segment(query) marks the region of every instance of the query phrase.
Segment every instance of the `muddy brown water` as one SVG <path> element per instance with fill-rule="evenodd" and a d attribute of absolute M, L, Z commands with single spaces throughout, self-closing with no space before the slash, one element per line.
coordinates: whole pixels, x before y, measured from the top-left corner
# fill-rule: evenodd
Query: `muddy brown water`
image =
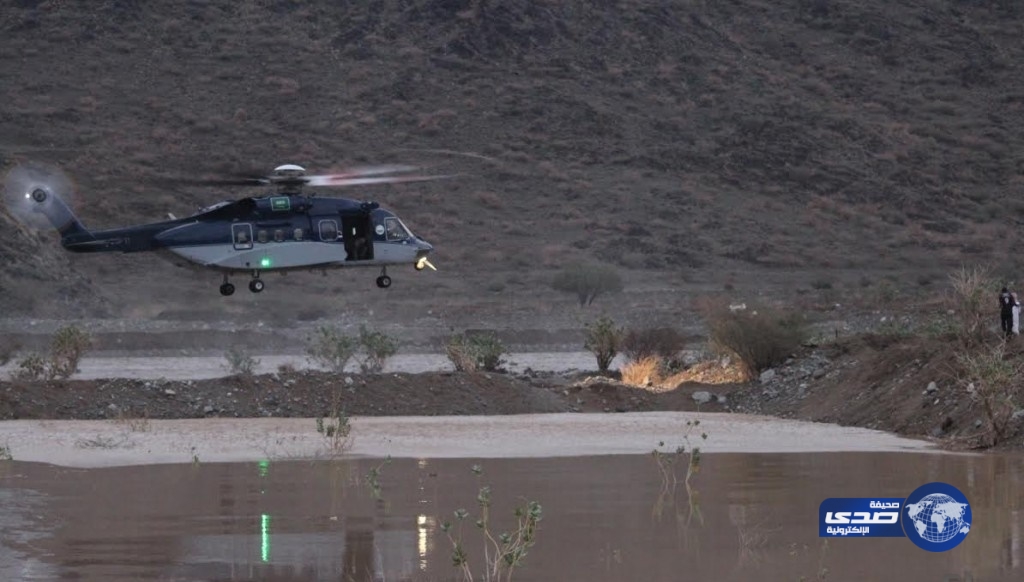
<path fill-rule="evenodd" d="M 673 490 L 652 455 L 631 455 L 543 459 L 445 459 L 302 461 L 171 465 L 74 470 L 35 463 L 0 461 L 0 580 L 163 581 L 380 581 L 461 579 L 451 560 L 451 544 L 439 525 L 461 507 L 471 510 L 463 531 L 475 580 L 482 580 L 476 500 L 479 484 L 491 484 L 494 533 L 510 528 L 514 504 L 536 499 L 544 508 L 537 541 L 512 579 L 519 581 L 601 580 L 742 581 L 1023 580 L 1024 572 L 1024 457 L 898 453 L 830 454 L 711 454 L 703 456 L 689 494 L 681 483 Z M 818 539 L 818 504 L 826 497 L 902 497 L 931 480 L 951 483 L 966 493 L 973 510 L 973 527 L 962 544 L 946 553 L 927 553 L 903 538 Z M 379 499 L 367 478 L 379 466 Z M 470 470 L 476 464 L 484 471 L 479 477 Z"/>

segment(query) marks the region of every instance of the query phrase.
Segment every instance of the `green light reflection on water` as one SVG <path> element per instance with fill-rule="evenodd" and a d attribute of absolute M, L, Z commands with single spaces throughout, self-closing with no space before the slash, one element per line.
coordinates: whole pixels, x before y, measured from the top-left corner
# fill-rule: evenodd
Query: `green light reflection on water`
<path fill-rule="evenodd" d="M 261 558 L 263 562 L 269 561 L 270 547 L 270 537 L 269 530 L 270 516 L 267 514 L 261 514 Z"/>

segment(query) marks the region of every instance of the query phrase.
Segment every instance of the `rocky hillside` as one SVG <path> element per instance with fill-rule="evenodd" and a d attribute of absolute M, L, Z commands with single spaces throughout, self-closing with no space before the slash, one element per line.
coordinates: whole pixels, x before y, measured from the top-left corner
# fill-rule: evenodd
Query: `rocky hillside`
<path fill-rule="evenodd" d="M 18 0 L 0 13 L 0 154 L 6 167 L 27 158 L 59 164 L 79 187 L 72 201 L 87 226 L 106 227 L 182 214 L 243 192 L 158 185 L 156 178 L 299 163 L 318 172 L 354 163 L 412 161 L 467 174 L 454 182 L 348 191 L 346 195 L 380 200 L 437 247 L 438 274 L 403 273 L 389 292 L 414 307 L 443 300 L 475 304 L 518 293 L 543 303 L 547 296 L 533 292 L 561 266 L 581 258 L 622 268 L 634 289 L 679 287 L 694 281 L 754 285 L 767 273 L 802 270 L 805 282 L 894 269 L 907 282 L 964 261 L 995 260 L 1009 273 L 1023 266 L 1013 255 L 1021 201 L 1024 82 L 1023 7 L 1005 0 L 886 2 L 880 0 L 568 1 L 489 0 L 187 2 L 165 3 L 112 0 L 82 3 Z M 48 232 L 38 236 L 12 226 L 12 217 L 0 212 L 0 307 L 5 313 L 146 315 L 222 305 L 215 275 L 194 275 L 140 256 L 82 257 L 64 255 Z M 310 275 L 269 284 L 259 306 L 337 309 L 334 296 L 377 302 L 372 273 L 324 278 Z M 258 299 L 242 295 L 235 302 L 250 307 Z M 244 315 L 246 306 L 223 309 Z"/>

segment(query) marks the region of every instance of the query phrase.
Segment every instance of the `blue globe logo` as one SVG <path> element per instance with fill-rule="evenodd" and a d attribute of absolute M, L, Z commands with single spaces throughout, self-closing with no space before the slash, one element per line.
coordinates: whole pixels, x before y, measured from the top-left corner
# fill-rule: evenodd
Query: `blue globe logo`
<path fill-rule="evenodd" d="M 918 487 L 905 501 L 902 522 L 905 533 L 917 546 L 928 551 L 939 552 L 946 551 L 960 544 L 970 530 L 972 517 L 970 505 L 963 493 L 951 485 L 937 482 Z"/>

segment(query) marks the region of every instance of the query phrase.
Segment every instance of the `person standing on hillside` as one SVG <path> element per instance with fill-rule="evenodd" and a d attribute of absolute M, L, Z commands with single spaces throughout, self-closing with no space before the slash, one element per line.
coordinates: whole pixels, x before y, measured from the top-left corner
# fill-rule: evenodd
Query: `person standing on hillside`
<path fill-rule="evenodd" d="M 1020 319 L 1021 305 L 1015 292 L 1011 293 L 1012 302 L 1012 333 L 1014 337 L 1020 334 Z"/>
<path fill-rule="evenodd" d="M 1012 296 L 1007 287 L 1003 287 L 999 297 L 1000 304 L 1001 326 L 1002 332 L 1008 337 L 1012 335 L 1013 331 L 1013 305 L 1014 301 Z"/>

